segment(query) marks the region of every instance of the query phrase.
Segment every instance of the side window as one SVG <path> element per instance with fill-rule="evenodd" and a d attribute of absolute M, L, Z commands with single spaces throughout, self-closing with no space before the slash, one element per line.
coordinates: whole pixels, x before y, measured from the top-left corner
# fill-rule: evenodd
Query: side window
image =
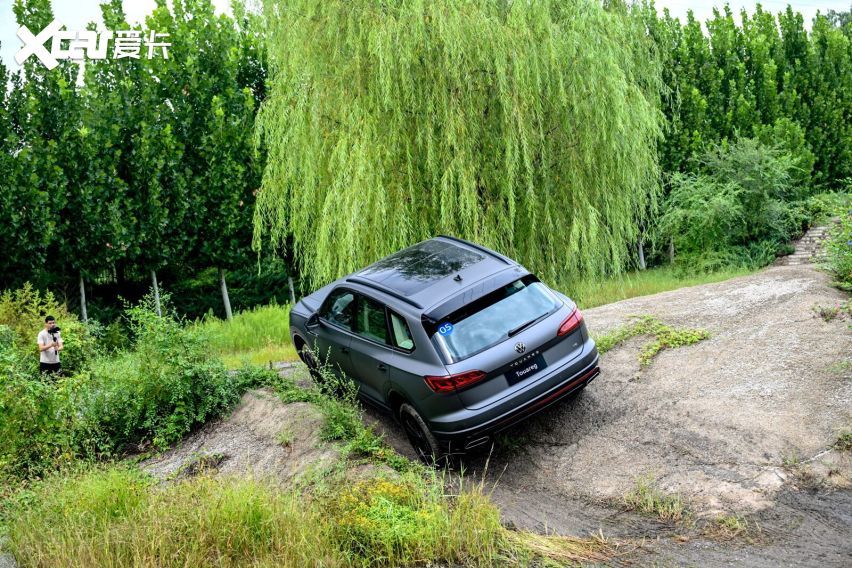
<path fill-rule="evenodd" d="M 385 306 L 365 296 L 359 296 L 357 315 L 356 332 L 360 335 L 377 342 L 385 344 L 388 343 L 387 323 L 385 317 Z"/>
<path fill-rule="evenodd" d="M 391 332 L 394 345 L 402 349 L 409 351 L 413 351 L 414 347 L 414 342 L 410 332 L 410 330 L 405 320 L 395 313 L 390 312 Z"/>
<path fill-rule="evenodd" d="M 332 323 L 351 331 L 353 327 L 353 320 L 355 304 L 354 300 L 355 296 L 353 292 L 345 289 L 338 289 L 331 293 L 324 303 L 320 311 L 320 316 Z"/>

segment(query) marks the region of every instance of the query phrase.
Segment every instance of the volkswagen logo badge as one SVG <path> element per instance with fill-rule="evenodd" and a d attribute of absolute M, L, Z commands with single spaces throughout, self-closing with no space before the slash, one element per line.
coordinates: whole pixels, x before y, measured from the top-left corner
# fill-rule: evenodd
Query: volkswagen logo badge
<path fill-rule="evenodd" d="M 519 342 L 515 344 L 515 350 L 520 354 L 524 353 L 526 349 L 525 343 Z"/>

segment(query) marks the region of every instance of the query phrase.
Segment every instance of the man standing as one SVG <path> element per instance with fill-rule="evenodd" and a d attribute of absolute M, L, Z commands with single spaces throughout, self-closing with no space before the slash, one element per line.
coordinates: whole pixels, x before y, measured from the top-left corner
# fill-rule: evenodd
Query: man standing
<path fill-rule="evenodd" d="M 55 319 L 52 315 L 45 318 L 45 325 L 43 330 L 39 332 L 37 339 L 40 353 L 40 370 L 42 374 L 50 374 L 57 375 L 61 373 L 61 368 L 59 358 L 59 353 L 63 348 L 63 342 L 60 333 L 60 329 L 56 326 Z"/>

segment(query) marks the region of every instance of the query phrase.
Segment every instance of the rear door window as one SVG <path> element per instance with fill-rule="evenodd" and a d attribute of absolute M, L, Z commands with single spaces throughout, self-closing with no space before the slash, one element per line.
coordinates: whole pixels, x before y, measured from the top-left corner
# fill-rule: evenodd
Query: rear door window
<path fill-rule="evenodd" d="M 493 346 L 557 310 L 562 304 L 547 288 L 532 275 L 527 275 L 455 311 L 438 323 L 432 339 L 449 358 L 451 362 L 458 362 Z"/>
<path fill-rule="evenodd" d="M 387 321 L 385 315 L 385 306 L 378 302 L 362 295 L 359 295 L 357 311 L 356 333 L 366 338 L 379 343 L 388 344 L 388 336 Z"/>

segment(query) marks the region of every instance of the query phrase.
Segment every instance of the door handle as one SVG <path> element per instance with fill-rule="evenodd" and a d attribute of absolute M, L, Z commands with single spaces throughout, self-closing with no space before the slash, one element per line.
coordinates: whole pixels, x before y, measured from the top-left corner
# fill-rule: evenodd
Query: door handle
<path fill-rule="evenodd" d="M 349 354 L 350 351 L 348 347 L 341 347 L 341 349 L 342 353 L 347 354 Z"/>
<path fill-rule="evenodd" d="M 384 366 L 386 365 L 380 363 L 380 364 L 377 365 L 378 370 L 382 372 L 386 372 L 387 370 L 387 366 Z"/>

